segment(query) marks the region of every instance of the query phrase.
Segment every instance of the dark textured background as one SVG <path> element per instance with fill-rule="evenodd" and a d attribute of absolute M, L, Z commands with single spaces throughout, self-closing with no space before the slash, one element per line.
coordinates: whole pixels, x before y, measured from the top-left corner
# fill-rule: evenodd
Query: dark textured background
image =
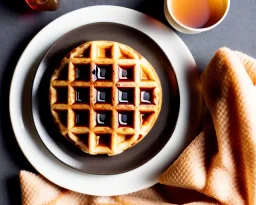
<path fill-rule="evenodd" d="M 0 0 L 0 101 L 1 99 L 0 108 L 0 204 L 21 204 L 18 174 L 21 169 L 25 169 L 31 171 L 35 171 L 26 160 L 17 144 L 11 127 L 8 106 L 10 83 L 15 66 L 23 50 L 34 35 L 47 24 L 56 18 L 70 11 L 87 6 L 108 4 L 109 5 L 117 5 L 134 9 L 143 12 L 152 16 L 167 24 L 163 12 L 163 0 L 62 0 L 61 6 L 57 12 L 32 12 L 26 5 L 23 0 Z M 227 46 L 235 50 L 240 50 L 256 58 L 256 0 L 231 0 L 231 5 L 230 10 L 225 20 L 216 29 L 200 34 L 192 35 L 178 34 L 184 41 L 192 53 L 198 65 L 201 72 L 216 50 L 222 46 Z"/>

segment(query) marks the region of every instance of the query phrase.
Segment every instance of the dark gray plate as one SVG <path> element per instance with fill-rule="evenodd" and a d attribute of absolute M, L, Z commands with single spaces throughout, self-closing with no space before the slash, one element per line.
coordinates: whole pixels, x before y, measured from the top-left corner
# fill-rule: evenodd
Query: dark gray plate
<path fill-rule="evenodd" d="M 71 167 L 80 171 L 93 174 L 116 174 L 126 172 L 136 168 L 145 163 L 157 154 L 169 140 L 175 127 L 179 109 L 179 94 L 177 80 L 173 69 L 169 60 L 159 46 L 149 37 L 143 33 L 133 28 L 124 25 L 113 23 L 107 23 L 103 22 L 99 23 L 88 24 L 71 31 L 59 39 L 48 51 L 41 62 L 36 73 L 32 89 L 32 110 L 35 126 L 43 142 L 53 155 L 61 161 Z M 116 41 L 128 45 L 137 51 L 148 60 L 155 69 L 160 78 L 163 94 L 163 102 L 161 111 L 157 120 L 151 131 L 148 134 L 140 143 L 118 155 L 110 157 L 105 155 L 92 156 L 81 151 L 61 135 L 54 123 L 51 115 L 49 101 L 49 89 L 50 79 L 54 69 L 64 56 L 77 46 L 85 42 L 93 40 L 103 40 Z"/>

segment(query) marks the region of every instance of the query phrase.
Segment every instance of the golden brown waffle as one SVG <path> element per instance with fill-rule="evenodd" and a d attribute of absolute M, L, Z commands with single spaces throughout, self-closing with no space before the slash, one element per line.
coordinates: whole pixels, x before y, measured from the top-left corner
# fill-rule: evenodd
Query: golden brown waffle
<path fill-rule="evenodd" d="M 51 78 L 50 93 L 50 102 L 52 115 L 61 133 L 70 140 L 83 151 L 90 154 L 102 154 L 115 155 L 136 144 L 146 136 L 153 126 L 160 112 L 162 101 L 162 92 L 160 82 L 155 71 L 148 61 L 130 47 L 116 42 L 104 41 L 92 41 L 81 45 L 69 53 L 62 61 L 59 67 L 56 68 Z"/>

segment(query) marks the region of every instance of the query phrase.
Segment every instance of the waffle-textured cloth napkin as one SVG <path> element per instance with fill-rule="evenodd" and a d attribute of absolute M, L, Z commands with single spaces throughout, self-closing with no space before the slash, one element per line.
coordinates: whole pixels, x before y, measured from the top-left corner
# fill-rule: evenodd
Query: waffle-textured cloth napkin
<path fill-rule="evenodd" d="M 217 204 L 238 205 L 242 204 L 251 205 L 256 205 L 256 94 L 256 61 L 252 58 L 239 52 L 235 52 L 225 48 L 221 48 L 217 52 L 203 73 L 201 79 L 206 106 L 208 107 L 211 114 L 212 120 L 201 133 L 184 151 L 180 156 L 159 179 L 160 185 L 131 194 L 121 196 L 107 197 L 95 197 L 72 192 L 61 188 L 51 183 L 42 177 L 22 170 L 20 174 L 20 179 L 22 194 L 22 201 L 24 205 L 44 204 L 69 205 L 107 205 L 153 205 L 176 204 Z"/>

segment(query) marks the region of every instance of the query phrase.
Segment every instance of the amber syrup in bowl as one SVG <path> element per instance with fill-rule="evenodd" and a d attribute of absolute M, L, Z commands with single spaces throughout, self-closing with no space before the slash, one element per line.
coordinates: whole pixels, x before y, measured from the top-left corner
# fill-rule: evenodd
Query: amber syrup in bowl
<path fill-rule="evenodd" d="M 197 33 L 211 29 L 218 25 L 225 17 L 229 9 L 230 4 L 230 0 L 166 0 L 165 7 L 165 14 L 168 20 L 173 27 L 182 32 L 187 33 Z"/>

